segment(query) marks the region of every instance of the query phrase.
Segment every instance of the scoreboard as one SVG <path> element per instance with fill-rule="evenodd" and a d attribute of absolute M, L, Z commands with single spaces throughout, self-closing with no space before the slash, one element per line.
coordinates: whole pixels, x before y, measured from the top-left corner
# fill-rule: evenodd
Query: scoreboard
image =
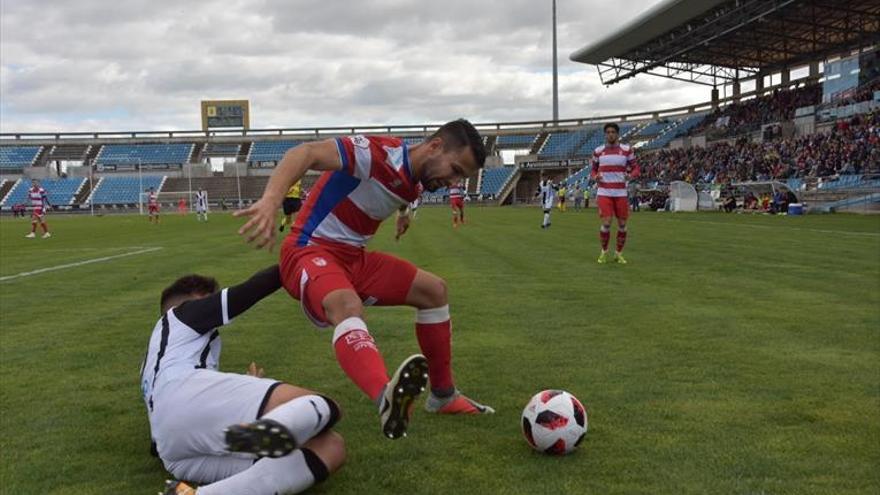
<path fill-rule="evenodd" d="M 249 129 L 249 100 L 203 100 L 201 103 L 201 108 L 202 130 L 206 131 L 211 128 L 238 128 Z"/>

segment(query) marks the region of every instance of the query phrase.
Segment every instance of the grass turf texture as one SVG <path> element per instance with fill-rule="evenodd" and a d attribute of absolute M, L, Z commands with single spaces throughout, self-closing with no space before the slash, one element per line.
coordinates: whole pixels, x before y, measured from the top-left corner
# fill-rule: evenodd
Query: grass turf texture
<path fill-rule="evenodd" d="M 876 493 L 880 486 L 880 247 L 880 216 L 771 217 L 738 215 L 637 213 L 631 218 L 627 265 L 599 265 L 596 212 L 553 214 L 553 227 L 542 232 L 539 209 L 468 208 L 468 225 L 453 231 L 447 208 L 422 208 L 411 230 L 400 243 L 393 242 L 393 221 L 383 226 L 371 246 L 409 259 L 448 280 L 454 327 L 454 370 L 460 388 L 499 411 L 490 417 L 438 417 L 417 409 L 408 438 L 392 442 L 381 437 L 376 409 L 339 370 L 330 345 L 331 333 L 313 330 L 294 301 L 282 290 L 224 329 L 222 370 L 243 372 L 253 359 L 270 375 L 336 397 L 345 412 L 338 429 L 347 439 L 348 465 L 313 493 Z M 156 493 L 167 476 L 159 461 L 148 455 L 149 431 L 136 377 L 150 331 L 157 318 L 159 292 L 175 278 L 190 271 L 216 276 L 222 284 L 236 283 L 276 260 L 276 255 L 247 248 L 235 234 L 241 221 L 216 213 L 206 225 L 192 217 L 166 215 L 158 228 L 139 216 L 49 217 L 52 239 L 23 239 L 30 223 L 6 218 L 0 222 L 0 276 L 136 250 L 133 246 L 162 246 L 160 251 L 0 282 L 0 422 L 0 484 L 4 493 Z M 557 459 L 531 451 L 520 434 L 520 411 L 531 396 L 543 388 L 564 388 L 579 397 L 588 409 L 590 429 L 579 451 Z M 391 371 L 405 356 L 418 351 L 411 308 L 369 308 L 367 320 Z"/>

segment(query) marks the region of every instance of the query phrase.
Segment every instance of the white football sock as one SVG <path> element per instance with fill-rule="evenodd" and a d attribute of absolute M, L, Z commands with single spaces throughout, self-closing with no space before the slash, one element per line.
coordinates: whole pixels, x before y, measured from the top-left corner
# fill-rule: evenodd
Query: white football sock
<path fill-rule="evenodd" d="M 200 487 L 197 491 L 198 495 L 258 495 L 289 494 L 302 492 L 316 483 L 324 480 L 329 475 L 326 466 L 314 453 L 307 449 L 293 451 L 289 456 L 278 458 L 262 458 L 251 467 L 235 475 L 220 481 Z"/>
<path fill-rule="evenodd" d="M 544 213 L 544 217 L 543 224 L 545 226 L 549 224 L 550 213 Z"/>
<path fill-rule="evenodd" d="M 287 402 L 275 408 L 263 415 L 260 419 L 270 419 L 282 424 L 289 429 L 298 445 L 302 445 L 325 429 L 328 424 L 335 423 L 338 418 L 338 410 L 335 404 L 330 404 L 327 399 L 318 395 L 306 395 Z"/>

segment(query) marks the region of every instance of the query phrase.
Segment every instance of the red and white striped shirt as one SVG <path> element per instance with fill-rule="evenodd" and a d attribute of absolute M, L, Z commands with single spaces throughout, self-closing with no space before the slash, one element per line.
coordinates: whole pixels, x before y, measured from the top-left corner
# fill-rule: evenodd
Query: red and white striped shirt
<path fill-rule="evenodd" d="M 28 196 L 32 209 L 42 211 L 48 204 L 48 199 L 47 194 L 44 188 L 40 187 L 32 188 L 28 190 Z"/>
<path fill-rule="evenodd" d="M 614 146 L 602 145 L 596 148 L 593 153 L 591 175 L 595 179 L 601 172 L 602 178 L 598 185 L 597 196 L 627 197 L 627 189 L 626 174 L 634 178 L 639 176 L 640 170 L 635 160 L 634 152 L 629 145 L 619 144 Z"/>
<path fill-rule="evenodd" d="M 315 244 L 343 246 L 362 248 L 376 232 L 381 222 L 393 214 L 401 207 L 417 199 L 422 191 L 422 185 L 413 177 L 407 148 L 401 139 L 390 137 L 366 136 L 358 135 L 336 139 L 336 143 L 342 166 L 341 170 L 324 172 L 310 191 L 291 231 L 290 235 L 295 237 L 297 247 Z"/>
<path fill-rule="evenodd" d="M 464 191 L 464 186 L 462 183 L 458 183 L 448 188 L 449 199 L 462 199 L 464 194 L 463 189 Z"/>
<path fill-rule="evenodd" d="M 155 192 L 152 192 L 148 193 L 148 205 L 151 206 L 158 206 L 158 202 L 157 195 Z"/>

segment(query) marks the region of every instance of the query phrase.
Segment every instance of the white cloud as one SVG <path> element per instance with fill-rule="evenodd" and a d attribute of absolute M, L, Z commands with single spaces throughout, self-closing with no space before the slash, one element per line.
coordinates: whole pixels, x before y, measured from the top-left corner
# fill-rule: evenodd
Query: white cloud
<path fill-rule="evenodd" d="M 172 1 L 167 0 L 111 2 L 104 0 L 0 0 L 0 128 L 3 132 L 178 129 L 199 128 L 199 100 L 219 98 L 250 99 L 253 127 L 298 127 L 344 125 L 437 123 L 462 116 L 476 122 L 543 120 L 552 116 L 550 0 L 465 1 L 374 0 L 369 2 L 304 0 Z M 707 88 L 642 75 L 607 89 L 600 84 L 595 68 L 568 61 L 569 53 L 613 31 L 651 5 L 651 0 L 626 2 L 632 11 L 622 16 L 619 7 L 595 0 L 559 0 L 560 117 L 571 118 L 656 109 L 695 103 L 709 99 Z"/>

